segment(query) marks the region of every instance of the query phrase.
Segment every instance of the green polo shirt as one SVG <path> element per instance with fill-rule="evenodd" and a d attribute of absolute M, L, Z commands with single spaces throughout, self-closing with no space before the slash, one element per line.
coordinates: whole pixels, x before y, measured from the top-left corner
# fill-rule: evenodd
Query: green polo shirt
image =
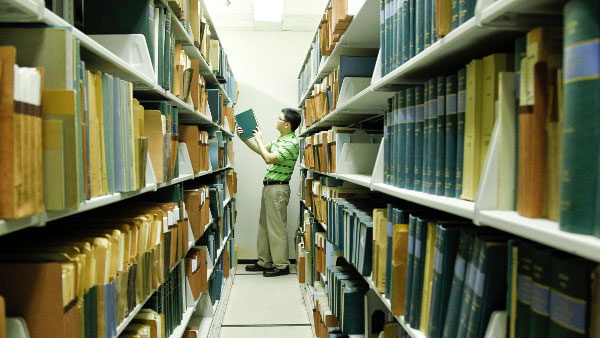
<path fill-rule="evenodd" d="M 267 167 L 267 171 L 263 180 L 270 181 L 289 181 L 293 173 L 294 167 L 299 154 L 299 142 L 294 132 L 281 136 L 275 140 L 267 144 L 266 147 L 269 151 L 277 156 L 278 162 L 270 165 Z"/>

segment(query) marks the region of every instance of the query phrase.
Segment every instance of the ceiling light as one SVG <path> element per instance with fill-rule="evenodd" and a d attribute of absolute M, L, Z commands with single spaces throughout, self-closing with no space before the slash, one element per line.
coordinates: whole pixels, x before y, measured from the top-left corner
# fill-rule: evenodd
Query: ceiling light
<path fill-rule="evenodd" d="M 277 22 L 281 22 L 283 18 L 283 14 L 284 0 L 253 0 L 253 16 L 255 21 Z"/>

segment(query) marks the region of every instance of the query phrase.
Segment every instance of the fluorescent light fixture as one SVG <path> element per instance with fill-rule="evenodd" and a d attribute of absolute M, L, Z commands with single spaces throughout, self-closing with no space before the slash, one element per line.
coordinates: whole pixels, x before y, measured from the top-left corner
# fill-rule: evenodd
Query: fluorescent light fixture
<path fill-rule="evenodd" d="M 253 13 L 254 21 L 273 22 L 281 22 L 283 18 L 283 14 L 284 0 L 253 0 Z"/>

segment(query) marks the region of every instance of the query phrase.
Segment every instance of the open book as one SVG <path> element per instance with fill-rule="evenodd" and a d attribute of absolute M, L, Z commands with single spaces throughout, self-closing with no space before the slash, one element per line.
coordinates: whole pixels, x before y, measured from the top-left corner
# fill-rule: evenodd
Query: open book
<path fill-rule="evenodd" d="M 252 109 L 250 109 L 236 115 L 235 114 L 235 119 L 240 128 L 242 128 L 243 132 L 241 136 L 242 140 L 247 140 L 253 136 L 253 131 L 257 128 L 258 124 L 257 123 L 256 118 Z"/>

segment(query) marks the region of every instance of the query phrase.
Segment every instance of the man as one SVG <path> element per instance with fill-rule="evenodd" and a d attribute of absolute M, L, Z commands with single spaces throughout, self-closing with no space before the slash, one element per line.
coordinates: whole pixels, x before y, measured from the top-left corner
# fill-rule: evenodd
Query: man
<path fill-rule="evenodd" d="M 243 141 L 249 148 L 261 156 L 268 166 L 263 182 L 260 217 L 257 239 L 258 263 L 246 267 L 246 271 L 263 271 L 263 276 L 271 277 L 289 274 L 288 244 L 286 224 L 287 220 L 287 207 L 290 195 L 290 189 L 289 184 L 299 152 L 299 143 L 294 132 L 299 125 L 301 120 L 299 112 L 292 108 L 284 108 L 281 112 L 275 125 L 281 136 L 265 145 L 262 139 L 262 131 L 258 127 L 253 133 L 254 138 Z M 239 126 L 236 131 L 240 137 L 243 131 Z"/>

